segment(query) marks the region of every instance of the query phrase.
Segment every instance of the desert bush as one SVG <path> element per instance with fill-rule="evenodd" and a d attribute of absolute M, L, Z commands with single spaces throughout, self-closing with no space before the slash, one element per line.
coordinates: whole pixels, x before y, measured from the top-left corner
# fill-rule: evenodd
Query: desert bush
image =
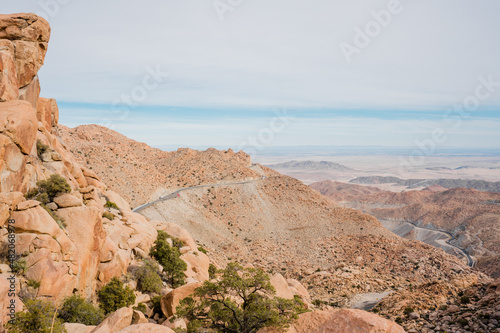
<path fill-rule="evenodd" d="M 153 312 L 156 313 L 161 314 L 162 316 L 161 301 L 162 296 L 155 296 L 151 299 L 153 307 Z"/>
<path fill-rule="evenodd" d="M 201 246 L 198 247 L 198 251 L 199 251 L 205 254 L 208 254 L 207 250 L 205 249 Z"/>
<path fill-rule="evenodd" d="M 65 322 L 74 323 L 80 323 L 86 325 L 98 325 L 104 318 L 104 314 L 102 310 L 95 307 L 92 303 L 77 295 L 73 295 L 73 296 L 66 298 L 63 303 L 58 315 L 60 319 Z"/>
<path fill-rule="evenodd" d="M 275 297 L 275 290 L 271 283 L 268 275 L 262 270 L 251 268 L 245 268 L 235 263 L 229 263 L 226 269 L 218 271 L 219 281 L 205 281 L 202 286 L 196 289 L 192 297 L 183 298 L 177 308 L 176 317 L 181 317 L 188 320 L 188 332 L 205 332 L 210 329 L 219 332 L 254 333 L 264 327 L 275 327 L 279 329 L 285 328 L 297 318 L 299 314 L 306 311 L 305 307 L 299 297 L 291 300 Z"/>
<path fill-rule="evenodd" d="M 162 266 L 169 282 L 171 286 L 175 288 L 184 284 L 185 272 L 187 268 L 187 264 L 180 258 L 180 252 L 178 247 L 169 245 L 167 239 L 169 235 L 165 231 L 158 230 L 158 234 L 154 244 L 150 251 L 150 255 Z"/>
<path fill-rule="evenodd" d="M 18 259 L 14 261 L 11 267 L 12 272 L 16 274 L 24 274 L 27 268 L 27 263 L 25 259 Z"/>
<path fill-rule="evenodd" d="M 208 271 L 210 280 L 211 279 L 215 279 L 216 277 L 217 269 L 215 265 L 211 263 L 209 265 Z"/>
<path fill-rule="evenodd" d="M 114 209 L 119 210 L 119 207 L 115 204 L 117 203 L 112 202 L 108 200 L 107 200 L 105 204 L 106 209 L 107 208 L 111 208 Z"/>
<path fill-rule="evenodd" d="M 17 313 L 15 324 L 6 324 L 7 328 L 10 333 L 65 333 L 67 332 L 59 318 L 55 317 L 56 310 L 50 302 L 39 300 L 28 300 L 24 302 L 25 311 Z"/>
<path fill-rule="evenodd" d="M 112 213 L 108 212 L 104 212 L 102 216 L 102 217 L 106 218 L 110 220 L 113 220 L 114 219 L 114 215 Z"/>
<path fill-rule="evenodd" d="M 36 146 L 37 150 L 37 153 L 38 157 L 41 157 L 42 154 L 46 152 L 49 148 L 49 146 L 45 144 L 40 140 L 37 140 Z"/>
<path fill-rule="evenodd" d="M 159 269 L 158 263 L 154 262 L 156 261 L 145 259 L 142 266 L 138 268 L 135 274 L 137 279 L 137 287 L 140 291 L 148 293 L 160 293 L 162 286 L 162 279 L 158 273 Z"/>
<path fill-rule="evenodd" d="M 117 310 L 122 307 L 126 307 L 135 303 L 135 295 L 131 289 L 128 286 L 124 287 L 123 282 L 118 279 L 119 278 L 114 277 L 111 281 L 98 292 L 98 300 L 100 304 L 101 309 L 107 314 Z"/>
<path fill-rule="evenodd" d="M 40 194 L 45 193 L 48 195 L 51 200 L 59 194 L 71 192 L 71 187 L 67 182 L 65 178 L 57 174 L 52 174 L 48 180 L 42 180 L 37 182 L 38 190 Z"/>
<path fill-rule="evenodd" d="M 144 314 L 146 314 L 147 310 L 147 308 L 145 304 L 141 302 L 139 303 L 138 304 L 138 305 L 133 307 L 133 309 L 141 312 Z"/>

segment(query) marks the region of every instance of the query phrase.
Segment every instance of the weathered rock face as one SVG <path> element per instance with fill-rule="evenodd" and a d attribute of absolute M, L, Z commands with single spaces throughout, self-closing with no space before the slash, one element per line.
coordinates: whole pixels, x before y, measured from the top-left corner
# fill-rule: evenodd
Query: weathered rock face
<path fill-rule="evenodd" d="M 125 273 L 136 251 L 148 252 L 156 237 L 156 230 L 143 216 L 133 213 L 127 203 L 116 193 L 106 193 L 106 187 L 93 172 L 79 163 L 57 135 L 59 113 L 55 100 L 39 98 L 40 87 L 37 74 L 43 63 L 50 35 L 50 27 L 46 21 L 33 14 L 0 15 L 0 251 L 3 255 L 7 248 L 6 221 L 10 218 L 15 220 L 16 240 L 16 251 L 26 263 L 26 270 L 19 280 L 22 288 L 28 278 L 40 282 L 37 296 L 57 301 L 76 292 L 88 298 L 93 298 L 97 289 L 114 277 Z M 62 176 L 70 186 L 70 193 L 59 194 L 49 203 L 43 205 L 35 198 L 26 201 L 24 194 L 37 187 L 37 181 L 48 179 L 53 173 Z M 109 198 L 120 203 L 120 209 L 115 212 L 113 220 L 103 219 L 104 205 Z M 1 298 L 0 306 L 4 306 L 8 298 Z M 7 264 L 2 258 L 0 264 Z"/>
<path fill-rule="evenodd" d="M 46 20 L 34 14 L 21 13 L 19 14 L 0 15 L 0 39 L 9 40 L 3 42 L 6 50 L 14 58 L 16 66 L 18 81 L 18 89 L 27 86 L 33 79 L 43 64 L 50 36 L 50 26 Z"/>
<path fill-rule="evenodd" d="M 298 320 L 287 331 L 287 333 L 339 333 L 352 332 L 375 333 L 405 333 L 404 329 L 396 323 L 385 319 L 372 313 L 360 310 L 348 309 L 337 309 L 333 310 L 308 312 L 300 315 Z M 259 333 L 273 333 L 278 331 L 272 329 L 261 329 Z"/>
<path fill-rule="evenodd" d="M 161 306 L 163 314 L 168 318 L 174 315 L 177 307 L 182 299 L 191 296 L 194 292 L 194 290 L 202 285 L 201 283 L 189 283 L 187 284 L 175 289 L 169 293 L 163 296 L 161 300 Z"/>

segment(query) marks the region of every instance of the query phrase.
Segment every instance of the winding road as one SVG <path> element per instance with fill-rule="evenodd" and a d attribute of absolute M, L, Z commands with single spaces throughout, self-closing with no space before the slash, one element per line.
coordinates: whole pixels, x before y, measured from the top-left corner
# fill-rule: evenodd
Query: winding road
<path fill-rule="evenodd" d="M 260 177 L 262 178 L 247 181 L 230 183 L 222 183 L 212 184 L 200 185 L 183 188 L 169 194 L 163 195 L 157 199 L 153 201 L 144 204 L 137 207 L 132 210 L 134 212 L 139 212 L 150 206 L 162 201 L 174 199 L 177 197 L 180 192 L 197 188 L 211 187 L 220 186 L 225 186 L 240 185 L 257 182 L 265 178 L 265 176 Z"/>
<path fill-rule="evenodd" d="M 444 234 L 449 237 L 448 238 L 445 242 L 445 243 L 461 252 L 467 259 L 467 264 L 471 267 L 475 267 L 476 263 L 476 262 L 468 252 L 468 251 L 458 246 L 451 243 L 453 241 L 457 239 L 453 234 L 445 230 L 436 229 L 419 226 L 414 222 L 403 220 L 400 221 L 406 223 L 407 223 L 418 229 L 428 230 L 431 231 L 440 233 Z"/>

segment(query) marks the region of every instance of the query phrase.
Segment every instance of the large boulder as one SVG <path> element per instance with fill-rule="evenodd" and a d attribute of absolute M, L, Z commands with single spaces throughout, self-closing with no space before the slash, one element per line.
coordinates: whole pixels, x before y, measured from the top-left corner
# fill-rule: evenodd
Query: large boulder
<path fill-rule="evenodd" d="M 96 328 L 94 327 L 96 326 L 87 326 L 82 324 L 76 323 L 64 323 L 64 326 L 67 332 L 76 333 L 89 333 Z"/>
<path fill-rule="evenodd" d="M 36 117 L 36 114 L 29 103 L 25 101 L 10 101 L 6 102 L 0 103 L 0 132 L 10 138 L 14 143 L 18 145 L 21 150 L 24 154 L 29 154 L 32 150 L 35 140 L 38 127 L 38 121 Z"/>
<path fill-rule="evenodd" d="M 405 333 L 404 329 L 394 322 L 385 319 L 375 314 L 360 310 L 350 309 L 335 309 L 331 310 L 308 312 L 300 315 L 298 320 L 285 332 L 290 333 L 341 333 L 352 332 L 375 333 Z M 258 333 L 276 333 L 280 331 L 272 328 L 260 329 Z"/>
<path fill-rule="evenodd" d="M 8 51 L 15 52 L 11 55 L 15 61 L 18 79 L 18 88 L 22 88 L 30 84 L 43 64 L 47 49 L 47 44 L 50 38 L 50 26 L 46 20 L 32 13 L 21 13 L 19 14 L 0 15 L 0 39 L 6 39 L 11 41 L 14 45 L 14 49 L 8 49 Z"/>
<path fill-rule="evenodd" d="M 119 331 L 116 333 L 175 333 L 173 330 L 164 326 L 150 323 L 144 323 L 146 324 L 141 324 L 133 325 L 126 327 L 126 328 Z"/>
<path fill-rule="evenodd" d="M 172 316 L 176 313 L 176 307 L 180 304 L 180 300 L 190 296 L 194 293 L 194 290 L 202 285 L 202 283 L 197 282 L 195 283 L 189 283 L 173 290 L 169 293 L 165 295 L 161 298 L 161 308 L 164 315 L 168 318 Z"/>
<path fill-rule="evenodd" d="M 295 298 L 293 293 L 290 289 L 287 282 L 283 276 L 281 274 L 277 273 L 270 278 L 270 281 L 276 291 L 276 296 L 287 299 L 291 299 Z"/>
<path fill-rule="evenodd" d="M 131 325 L 133 314 L 133 310 L 126 307 L 124 307 L 117 310 L 111 314 L 100 324 L 93 330 L 90 332 L 95 333 L 114 333 L 119 331 Z"/>
<path fill-rule="evenodd" d="M 37 118 L 44 126 L 48 131 L 51 131 L 52 127 L 56 125 L 58 122 L 59 117 L 59 113 L 57 103 L 55 99 L 39 98 L 37 105 Z"/>

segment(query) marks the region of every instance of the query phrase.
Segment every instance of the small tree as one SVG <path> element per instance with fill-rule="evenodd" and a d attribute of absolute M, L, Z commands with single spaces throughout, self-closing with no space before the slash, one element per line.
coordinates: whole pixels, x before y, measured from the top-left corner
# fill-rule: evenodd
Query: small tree
<path fill-rule="evenodd" d="M 305 311 L 304 305 L 299 298 L 288 300 L 274 296 L 275 290 L 271 283 L 268 275 L 260 269 L 245 268 L 235 263 L 230 263 L 225 270 L 218 271 L 219 281 L 205 281 L 203 285 L 195 290 L 193 297 L 189 297 L 182 300 L 177 308 L 176 316 L 185 318 L 189 321 L 188 332 L 199 332 L 209 330 L 227 333 L 253 333 L 264 327 L 273 326 L 279 329 L 284 329 L 297 318 L 298 314 Z"/>
<path fill-rule="evenodd" d="M 159 268 L 158 264 L 154 260 L 145 259 L 142 266 L 138 268 L 135 274 L 137 279 L 137 286 L 140 291 L 149 293 L 153 292 L 156 293 L 160 293 L 162 286 L 162 281 L 160 275 L 158 274 Z"/>
<path fill-rule="evenodd" d="M 25 310 L 16 314 L 16 319 L 15 324 L 6 324 L 7 328 L 10 333 L 65 333 L 67 332 L 61 322 L 56 316 L 56 310 L 50 302 L 39 300 L 28 300 L 24 302 Z"/>
<path fill-rule="evenodd" d="M 59 312 L 59 316 L 64 322 L 75 323 L 80 323 L 86 325 L 97 325 L 104 319 L 104 315 L 102 310 L 95 307 L 92 303 L 77 295 L 73 295 L 73 296 L 66 298 Z"/>
<path fill-rule="evenodd" d="M 134 304 L 136 298 L 134 293 L 128 286 L 124 287 L 122 281 L 115 277 L 111 279 L 111 281 L 98 292 L 98 298 L 100 305 L 101 309 L 107 314 L 117 310 L 117 309 L 128 306 Z"/>
<path fill-rule="evenodd" d="M 168 235 L 166 232 L 159 230 L 157 238 L 153 246 L 150 251 L 150 255 L 157 260 L 164 269 L 166 275 L 169 283 L 175 288 L 184 284 L 184 280 L 186 276 L 184 272 L 186 271 L 187 265 L 180 257 L 180 252 L 178 247 L 169 245 L 167 241 Z"/>

